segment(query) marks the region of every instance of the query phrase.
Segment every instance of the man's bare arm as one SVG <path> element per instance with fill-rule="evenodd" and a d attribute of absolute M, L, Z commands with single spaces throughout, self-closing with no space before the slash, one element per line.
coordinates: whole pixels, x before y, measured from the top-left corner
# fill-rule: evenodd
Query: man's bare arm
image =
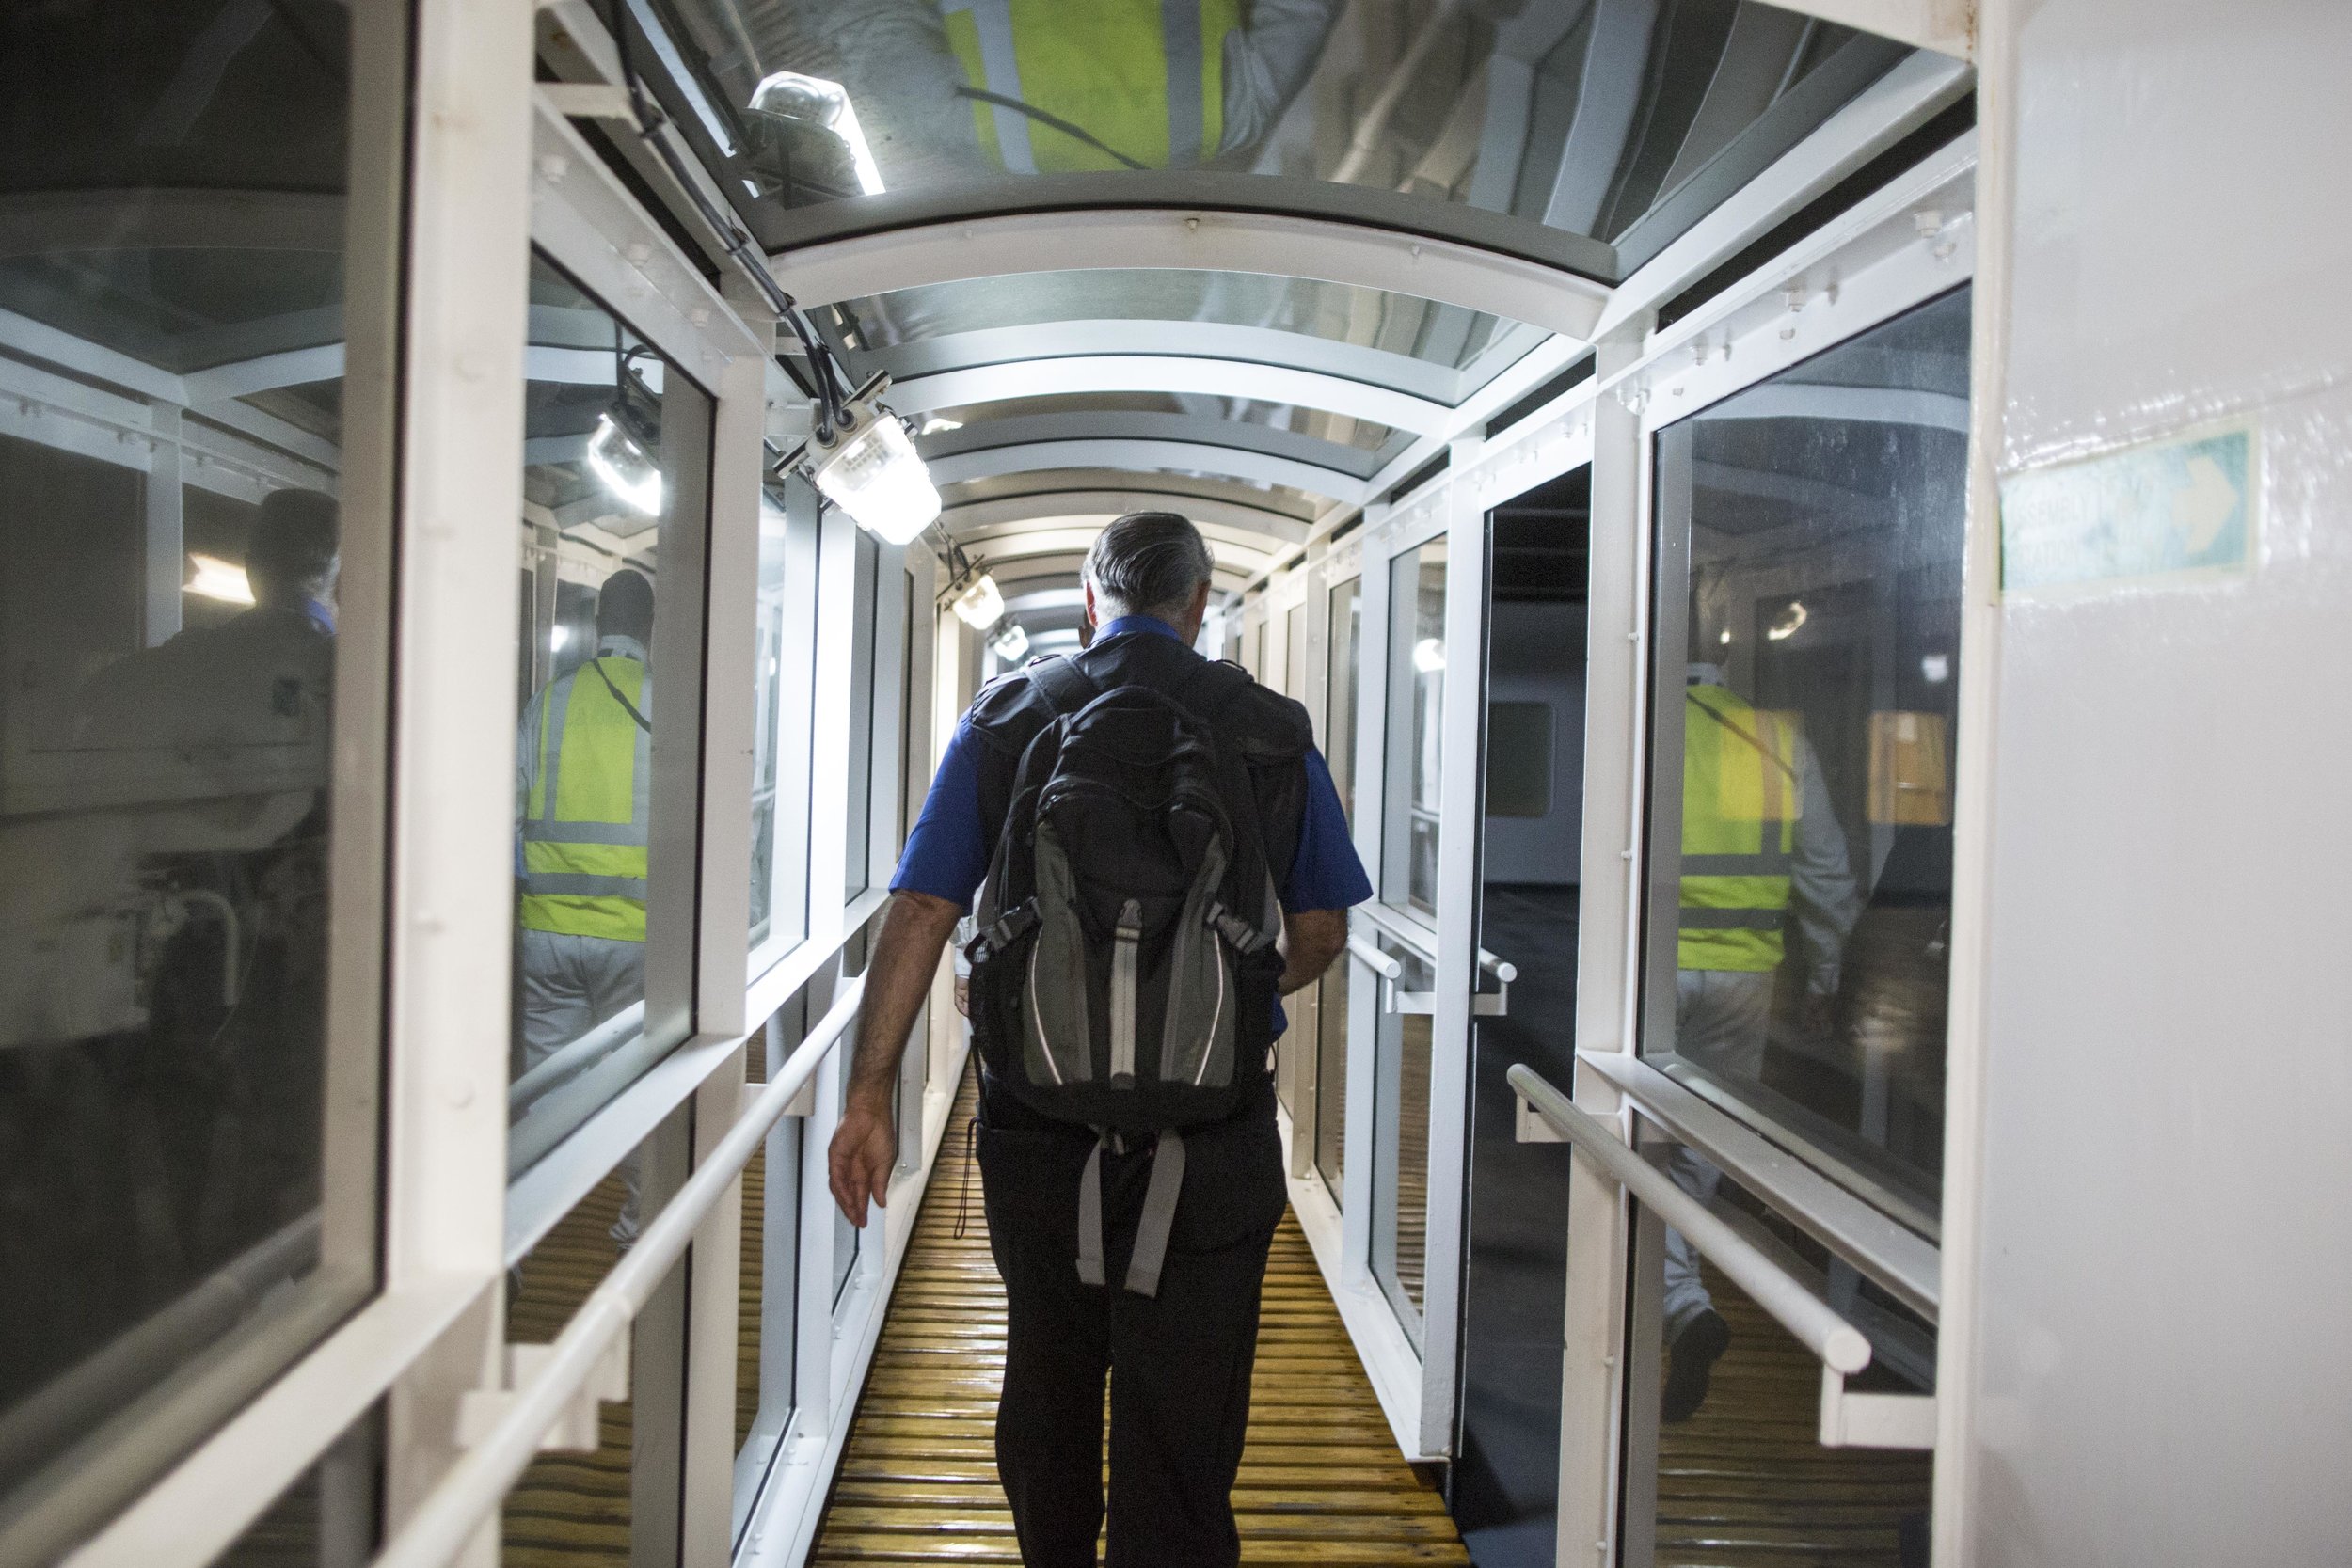
<path fill-rule="evenodd" d="M 1346 944 L 1347 916 L 1345 910 L 1321 910 L 1284 913 L 1281 947 L 1287 961 L 1279 985 L 1282 994 L 1293 993 L 1318 980 Z"/>
<path fill-rule="evenodd" d="M 962 912 L 957 904 L 919 892 L 902 891 L 893 894 L 883 914 L 868 963 L 850 1082 L 841 1118 L 829 1151 L 830 1188 L 845 1216 L 861 1228 L 866 1223 L 868 1201 L 883 1204 L 896 1155 L 893 1101 L 900 1060 L 914 1021 L 930 990 L 942 952 Z"/>

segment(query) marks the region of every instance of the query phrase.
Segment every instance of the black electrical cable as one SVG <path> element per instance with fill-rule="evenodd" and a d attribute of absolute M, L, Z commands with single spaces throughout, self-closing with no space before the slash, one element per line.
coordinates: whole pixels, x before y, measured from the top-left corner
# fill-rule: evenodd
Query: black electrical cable
<path fill-rule="evenodd" d="M 630 19 L 624 13 L 615 16 L 614 35 L 626 89 L 641 138 L 653 150 L 731 257 L 745 272 L 775 315 L 788 324 L 807 353 L 820 384 L 821 413 L 817 433 L 820 440 L 830 441 L 833 428 L 848 424 L 847 404 L 828 351 L 817 339 L 796 303 L 769 272 L 766 258 L 733 215 L 721 211 L 691 175 L 683 157 L 660 132 L 668 118 L 647 89 L 636 68 L 629 36 Z"/>

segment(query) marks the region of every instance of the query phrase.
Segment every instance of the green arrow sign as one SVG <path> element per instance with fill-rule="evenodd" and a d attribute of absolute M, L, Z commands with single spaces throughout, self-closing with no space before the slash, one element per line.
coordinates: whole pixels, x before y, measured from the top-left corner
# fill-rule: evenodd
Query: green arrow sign
<path fill-rule="evenodd" d="M 2252 567 L 2260 494 L 2258 431 L 2250 419 L 2230 426 L 2185 434 L 2090 459 L 2026 471 L 2005 480 L 2001 486 L 2003 589 L 2009 594 L 2056 594 L 2164 580 L 2241 575 Z"/>

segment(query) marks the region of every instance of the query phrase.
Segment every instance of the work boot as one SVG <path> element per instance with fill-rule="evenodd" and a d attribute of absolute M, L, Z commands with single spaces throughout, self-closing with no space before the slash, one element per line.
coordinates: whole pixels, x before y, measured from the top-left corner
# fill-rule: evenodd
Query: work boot
<path fill-rule="evenodd" d="M 1675 1334 L 1669 1345 L 1670 1361 L 1661 1394 L 1661 1419 L 1669 1424 L 1686 1421 L 1700 1408 L 1708 1395 L 1712 1367 L 1726 1350 L 1730 1336 L 1726 1321 L 1710 1307 L 1691 1316 Z"/>

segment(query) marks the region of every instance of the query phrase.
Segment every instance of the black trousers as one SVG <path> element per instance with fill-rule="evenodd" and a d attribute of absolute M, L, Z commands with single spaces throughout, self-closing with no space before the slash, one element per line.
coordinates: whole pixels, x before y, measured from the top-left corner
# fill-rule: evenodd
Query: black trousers
<path fill-rule="evenodd" d="M 1106 1505 L 1103 1488 L 1104 1381 L 1110 1387 L 1107 1568 L 1233 1568 L 1240 1549 L 1230 1500 L 1248 1424 L 1260 1300 L 1271 1239 L 1288 1200 L 1271 1107 L 1187 1135 L 1185 1179 L 1156 1298 L 1120 1290 L 1152 1155 L 1104 1153 L 1106 1287 L 1086 1286 L 1076 1275 L 1076 1194 L 1093 1135 L 1058 1127 L 994 1125 L 985 1113 L 977 1148 L 992 1245 L 1009 1300 L 1008 1347 L 996 1431 L 997 1462 L 1026 1568 L 1092 1568 Z"/>

